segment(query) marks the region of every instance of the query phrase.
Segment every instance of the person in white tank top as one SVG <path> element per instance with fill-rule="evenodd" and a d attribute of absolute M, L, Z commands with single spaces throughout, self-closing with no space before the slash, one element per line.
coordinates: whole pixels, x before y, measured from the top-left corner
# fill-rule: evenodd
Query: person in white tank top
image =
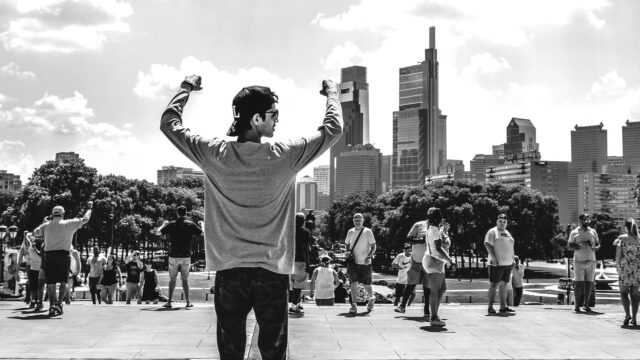
<path fill-rule="evenodd" d="M 319 306 L 332 306 L 335 304 L 334 291 L 339 284 L 337 272 L 330 267 L 330 257 L 323 255 L 321 258 L 321 265 L 315 269 L 312 275 L 310 290 L 310 295 L 315 298 L 316 304 Z M 315 297 L 313 296 L 315 291 Z"/>

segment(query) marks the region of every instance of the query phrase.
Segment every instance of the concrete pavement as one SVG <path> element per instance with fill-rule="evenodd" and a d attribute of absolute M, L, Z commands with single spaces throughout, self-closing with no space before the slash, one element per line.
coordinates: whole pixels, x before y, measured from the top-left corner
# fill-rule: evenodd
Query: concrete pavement
<path fill-rule="evenodd" d="M 594 314 L 574 314 L 571 306 L 541 305 L 522 305 L 513 316 L 486 315 L 486 305 L 442 305 L 441 317 L 448 325 L 442 329 L 430 327 L 422 316 L 421 304 L 415 304 L 404 314 L 394 313 L 392 305 L 377 305 L 373 312 L 349 316 L 347 304 L 321 308 L 306 303 L 306 314 L 301 317 L 291 316 L 289 322 L 289 359 L 296 359 L 539 359 L 640 359 L 640 329 L 624 329 L 620 327 L 624 313 L 619 305 L 598 305 Z M 165 310 L 156 305 L 93 305 L 88 301 L 77 301 L 65 308 L 65 314 L 51 319 L 44 313 L 35 314 L 18 301 L 0 301 L 0 359 L 17 359 L 123 358 L 130 359 L 218 359 L 214 310 L 211 303 L 196 303 L 194 308 Z M 247 322 L 247 359 L 260 359 L 256 344 L 258 330 L 252 313 Z"/>

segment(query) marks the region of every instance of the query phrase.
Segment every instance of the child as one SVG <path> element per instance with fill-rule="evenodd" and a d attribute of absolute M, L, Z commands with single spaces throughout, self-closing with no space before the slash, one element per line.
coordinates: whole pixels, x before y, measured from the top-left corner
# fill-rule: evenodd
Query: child
<path fill-rule="evenodd" d="M 153 300 L 153 304 L 157 304 L 159 297 L 159 290 L 157 274 L 156 270 L 152 268 L 151 260 L 145 260 L 145 269 L 143 273 L 141 285 L 142 291 L 142 301 L 145 301 L 145 304 L 149 304 Z"/>
<path fill-rule="evenodd" d="M 140 273 L 143 269 L 143 265 L 140 260 L 138 251 L 134 251 L 125 261 L 126 271 L 127 269 L 126 298 L 126 304 L 128 305 L 133 297 L 134 295 L 138 299 L 137 303 L 141 304 L 142 301 L 140 295 L 140 288 L 139 284 L 140 280 Z"/>
<path fill-rule="evenodd" d="M 334 294 L 334 290 L 338 287 L 339 283 L 338 275 L 334 269 L 330 267 L 330 263 L 331 257 L 324 255 L 321 258 L 321 265 L 315 269 L 312 275 L 310 289 L 310 293 L 311 297 L 314 297 L 314 292 L 317 290 L 315 299 L 317 306 L 333 306 L 335 303 Z M 316 283 L 318 288 L 316 290 Z"/>
<path fill-rule="evenodd" d="M 523 291 L 523 284 L 524 272 L 525 270 L 523 265 L 521 264 L 518 256 L 514 256 L 514 263 L 512 271 L 512 281 L 514 296 L 513 306 L 519 306 L 522 297 Z"/>
<path fill-rule="evenodd" d="M 394 306 L 397 306 L 401 299 L 405 288 L 407 283 L 407 273 L 411 265 L 411 251 L 412 247 L 411 244 L 405 243 L 403 248 L 404 252 L 397 255 L 391 264 L 392 268 L 400 270 L 398 272 L 397 279 L 395 285 L 395 293 Z M 415 292 L 411 294 L 415 297 Z"/>

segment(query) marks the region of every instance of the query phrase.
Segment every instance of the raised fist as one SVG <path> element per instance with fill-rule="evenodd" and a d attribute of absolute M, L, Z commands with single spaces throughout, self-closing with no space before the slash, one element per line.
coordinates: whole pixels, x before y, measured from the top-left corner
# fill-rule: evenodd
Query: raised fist
<path fill-rule="evenodd" d="M 197 91 L 202 90 L 202 88 L 201 84 L 202 80 L 201 76 L 197 75 L 194 75 L 196 74 L 185 77 L 185 79 L 182 83 L 182 85 L 187 84 L 191 86 L 191 90 L 193 91 Z"/>
<path fill-rule="evenodd" d="M 88 209 L 92 209 L 93 205 L 93 201 L 88 201 L 87 204 Z"/>
<path fill-rule="evenodd" d="M 332 94 L 337 95 L 338 91 L 338 84 L 331 80 L 323 80 L 322 83 L 322 90 L 320 90 L 320 94 L 324 96 L 328 96 Z"/>

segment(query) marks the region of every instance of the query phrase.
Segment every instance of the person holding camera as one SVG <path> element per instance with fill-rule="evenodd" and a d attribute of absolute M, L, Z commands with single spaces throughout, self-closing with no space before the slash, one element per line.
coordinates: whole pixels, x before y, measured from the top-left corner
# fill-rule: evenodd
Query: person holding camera
<path fill-rule="evenodd" d="M 585 312 L 593 312 L 589 306 L 589 299 L 594 289 L 596 264 L 596 253 L 600 247 L 599 239 L 596 231 L 589 226 L 591 219 L 589 215 L 585 213 L 579 216 L 581 225 L 572 231 L 569 236 L 568 245 L 569 250 L 574 250 L 575 295 L 575 312 L 580 312 L 580 308 L 583 304 Z"/>
<path fill-rule="evenodd" d="M 125 259 L 125 268 L 127 272 L 126 285 L 126 304 L 129 305 L 132 299 L 135 295 L 138 304 L 142 303 L 140 287 L 141 272 L 145 269 L 140 257 L 139 251 L 135 251 Z"/>
<path fill-rule="evenodd" d="M 294 267 L 295 245 L 295 194 L 296 174 L 330 148 L 342 135 L 342 111 L 338 96 L 338 84 L 330 80 L 323 80 L 321 94 L 326 97 L 326 106 L 322 123 L 308 136 L 286 142 L 262 143 L 262 137 L 272 138 L 279 120 L 278 97 L 270 88 L 263 86 L 250 86 L 242 88 L 233 99 L 231 108 L 234 119 L 226 136 L 237 137 L 236 141 L 228 141 L 220 138 L 208 139 L 193 133 L 183 125 L 182 113 L 192 92 L 202 90 L 201 77 L 193 74 L 185 79 L 161 116 L 160 128 L 174 146 L 199 167 L 205 173 L 205 242 L 208 268 L 216 272 L 214 291 L 214 301 L 217 318 L 217 341 L 221 359 L 243 359 L 246 342 L 246 317 L 253 308 L 259 326 L 258 347 L 263 359 L 286 359 L 288 338 L 288 300 L 290 277 Z"/>
<path fill-rule="evenodd" d="M 347 255 L 347 274 L 351 282 L 351 307 L 348 313 L 353 314 L 357 314 L 357 300 L 358 282 L 362 283 L 369 296 L 369 301 L 367 305 L 367 311 L 373 310 L 375 299 L 373 295 L 371 284 L 372 282 L 372 257 L 376 249 L 376 243 L 373 233 L 370 229 L 363 226 L 364 222 L 364 216 L 360 213 L 356 213 L 353 217 L 354 227 L 348 231 L 345 241 L 348 250 Z"/>

